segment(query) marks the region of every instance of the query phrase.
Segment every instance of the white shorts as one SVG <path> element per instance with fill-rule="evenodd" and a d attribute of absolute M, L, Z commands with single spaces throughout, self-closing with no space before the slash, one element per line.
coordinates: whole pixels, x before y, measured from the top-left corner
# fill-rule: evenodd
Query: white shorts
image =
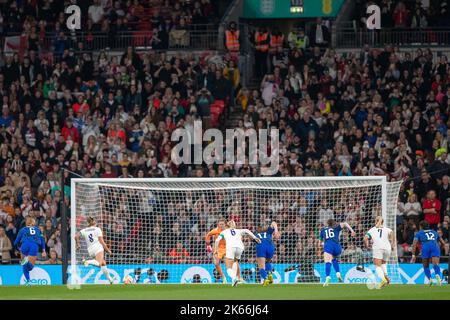
<path fill-rule="evenodd" d="M 97 254 L 104 251 L 104 250 L 103 246 L 99 243 L 93 245 L 89 247 L 88 248 L 88 252 L 89 256 L 94 258 Z"/>
<path fill-rule="evenodd" d="M 226 250 L 226 254 L 225 256 L 226 258 L 234 260 L 235 259 L 239 260 L 241 258 L 242 252 L 243 254 L 244 249 L 238 247 L 234 247 L 230 248 L 227 247 Z"/>
<path fill-rule="evenodd" d="M 373 258 L 376 259 L 380 259 L 386 261 L 388 261 L 390 257 L 391 253 L 391 250 L 385 249 L 373 249 Z"/>

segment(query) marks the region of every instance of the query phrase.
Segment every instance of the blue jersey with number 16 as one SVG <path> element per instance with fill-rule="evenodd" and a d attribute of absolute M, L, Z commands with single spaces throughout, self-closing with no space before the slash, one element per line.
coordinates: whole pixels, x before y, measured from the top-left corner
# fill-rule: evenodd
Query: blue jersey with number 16
<path fill-rule="evenodd" d="M 331 227 L 325 227 L 321 229 L 320 234 L 320 240 L 324 241 L 326 243 L 330 241 L 334 242 L 338 244 L 339 244 L 339 239 L 340 233 L 342 229 L 339 223 L 337 226 L 333 228 Z"/>
<path fill-rule="evenodd" d="M 319 236 L 320 240 L 324 241 L 324 252 L 325 252 L 335 257 L 339 256 L 341 254 L 342 250 L 341 246 L 339 242 L 339 236 L 342 229 L 341 225 L 339 223 L 335 228 L 329 227 L 325 227 L 321 229 L 320 234 Z"/>

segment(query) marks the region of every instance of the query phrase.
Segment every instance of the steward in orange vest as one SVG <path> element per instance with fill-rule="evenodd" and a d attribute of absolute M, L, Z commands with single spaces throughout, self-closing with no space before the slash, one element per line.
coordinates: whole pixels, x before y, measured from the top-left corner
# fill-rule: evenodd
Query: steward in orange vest
<path fill-rule="evenodd" d="M 258 31 L 255 34 L 255 50 L 257 51 L 264 52 L 268 52 L 269 48 L 269 36 L 268 32 L 264 32 Z"/>
<path fill-rule="evenodd" d="M 269 46 L 270 44 L 269 52 L 272 54 L 276 54 L 274 53 L 278 52 L 278 49 L 283 47 L 284 40 L 284 36 L 281 32 L 277 31 L 272 34 L 270 38 L 270 41 Z"/>
<path fill-rule="evenodd" d="M 228 50 L 232 52 L 236 52 L 240 51 L 240 41 L 239 43 L 240 35 L 240 31 L 236 29 L 236 24 L 235 22 L 231 22 L 229 26 L 229 29 L 225 31 L 225 46 Z"/>
<path fill-rule="evenodd" d="M 262 26 L 253 36 L 253 41 L 255 49 L 254 56 L 255 54 L 256 77 L 261 78 L 267 74 L 269 62 L 268 58 L 269 44 L 269 34 L 266 29 Z"/>

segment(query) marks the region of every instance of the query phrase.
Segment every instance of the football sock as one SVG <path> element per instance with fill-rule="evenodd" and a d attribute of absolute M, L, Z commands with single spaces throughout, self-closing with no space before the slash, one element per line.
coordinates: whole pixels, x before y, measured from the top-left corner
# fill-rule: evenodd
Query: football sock
<path fill-rule="evenodd" d="M 431 275 L 430 268 L 428 267 L 424 267 L 424 271 L 425 275 L 428 279 L 431 279 Z"/>
<path fill-rule="evenodd" d="M 265 269 L 261 269 L 259 270 L 261 279 L 264 280 L 267 278 L 267 271 Z"/>
<path fill-rule="evenodd" d="M 328 261 L 325 265 L 325 270 L 327 278 L 329 275 L 330 277 L 331 269 L 331 263 L 329 262 Z"/>
<path fill-rule="evenodd" d="M 220 264 L 216 266 L 216 269 L 222 278 L 223 280 L 225 277 L 225 276 L 220 265 Z"/>
<path fill-rule="evenodd" d="M 387 268 L 387 264 L 382 264 L 382 268 L 385 275 L 388 275 Z"/>
<path fill-rule="evenodd" d="M 32 271 L 34 267 L 34 266 L 31 262 L 27 262 L 27 264 L 25 264 L 29 267 L 28 268 L 27 267 L 28 271 Z"/>
<path fill-rule="evenodd" d="M 228 276 L 233 280 L 234 280 L 235 276 L 235 274 L 231 268 L 228 268 L 227 271 Z"/>
<path fill-rule="evenodd" d="M 107 268 L 105 267 L 107 266 L 103 266 L 102 265 L 101 270 L 105 276 L 106 276 L 109 281 L 111 281 L 111 277 L 109 273 Z"/>
<path fill-rule="evenodd" d="M 441 276 L 440 272 L 440 268 L 439 265 L 435 264 L 437 265 L 433 265 L 433 270 L 434 268 L 435 275 L 440 277 Z"/>
<path fill-rule="evenodd" d="M 27 282 L 28 281 L 30 280 L 29 270 L 28 269 L 28 265 L 26 264 L 22 266 L 23 270 L 23 273 Z"/>
<path fill-rule="evenodd" d="M 376 266 L 376 272 L 378 276 L 380 279 L 385 280 L 384 272 L 383 271 L 382 267 L 378 266 Z"/>
<path fill-rule="evenodd" d="M 339 262 L 335 259 L 332 260 L 333 268 L 334 268 L 336 272 L 340 272 Z"/>
<path fill-rule="evenodd" d="M 238 266 L 237 262 L 234 262 L 232 266 L 232 271 L 234 275 L 234 277 L 237 277 L 237 272 Z"/>

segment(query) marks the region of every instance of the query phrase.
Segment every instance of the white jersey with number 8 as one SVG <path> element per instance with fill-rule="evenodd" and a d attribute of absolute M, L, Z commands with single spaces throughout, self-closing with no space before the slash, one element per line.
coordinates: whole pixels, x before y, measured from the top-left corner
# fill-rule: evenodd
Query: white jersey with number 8
<path fill-rule="evenodd" d="M 80 232 L 80 233 L 84 238 L 86 242 L 87 246 L 87 249 L 90 256 L 94 256 L 98 253 L 104 250 L 102 245 L 101 244 L 98 239 L 103 236 L 101 229 L 97 227 L 89 227 L 84 229 L 83 228 Z"/>

